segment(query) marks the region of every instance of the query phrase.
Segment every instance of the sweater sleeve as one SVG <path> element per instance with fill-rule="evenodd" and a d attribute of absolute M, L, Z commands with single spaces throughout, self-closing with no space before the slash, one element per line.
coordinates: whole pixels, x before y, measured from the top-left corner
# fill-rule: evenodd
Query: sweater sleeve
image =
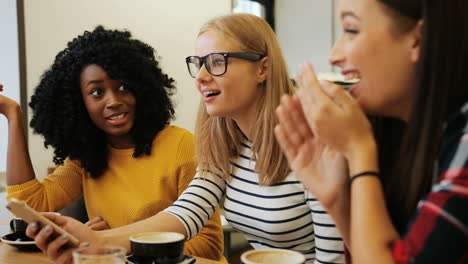
<path fill-rule="evenodd" d="M 179 198 L 173 205 L 165 210 L 165 211 L 174 215 L 183 223 L 189 235 L 185 248 L 185 253 L 206 258 L 218 260 L 222 259 L 223 251 L 223 235 L 219 212 L 217 207 L 218 203 L 213 203 L 200 218 L 200 212 L 205 205 L 198 205 L 201 199 L 193 195 L 187 187 L 192 181 L 196 172 L 196 163 L 194 159 L 194 148 L 193 137 L 187 133 L 182 140 L 177 155 L 179 163 L 178 173 L 179 185 Z M 195 208 L 189 209 L 193 206 Z"/>
<path fill-rule="evenodd" d="M 22 184 L 10 186 L 7 187 L 7 200 L 14 198 L 25 202 L 34 209 L 41 212 L 54 211 L 60 210 L 74 202 L 82 193 L 82 177 L 84 170 L 77 161 L 72 161 L 67 159 L 63 165 L 58 167 L 54 172 L 41 181 L 34 179 Z"/>
<path fill-rule="evenodd" d="M 306 190 L 308 206 L 311 210 L 314 228 L 316 252 L 316 261 L 313 263 L 345 263 L 344 246 L 341 235 L 336 227 L 334 222 L 330 215 L 325 210 L 318 200 L 308 192 Z"/>

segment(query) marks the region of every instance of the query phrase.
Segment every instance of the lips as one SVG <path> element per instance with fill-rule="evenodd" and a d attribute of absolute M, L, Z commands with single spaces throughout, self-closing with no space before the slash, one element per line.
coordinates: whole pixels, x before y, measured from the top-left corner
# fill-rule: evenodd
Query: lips
<path fill-rule="evenodd" d="M 117 120 L 122 119 L 126 114 L 127 116 L 128 112 L 123 112 L 121 113 L 115 113 L 110 115 L 106 117 L 106 119 L 111 120 Z"/>
<path fill-rule="evenodd" d="M 218 95 L 222 92 L 218 90 L 209 90 L 207 91 L 203 91 L 202 93 L 205 98 L 206 98 Z"/>
<path fill-rule="evenodd" d="M 115 113 L 108 116 L 105 119 L 109 122 L 114 125 L 120 125 L 126 123 L 126 122 L 128 118 L 128 112 L 124 112 L 122 113 Z"/>
<path fill-rule="evenodd" d="M 206 88 L 200 90 L 202 96 L 203 102 L 209 104 L 207 103 L 212 103 L 217 97 L 217 96 L 221 94 L 221 92 L 220 90 L 212 89 L 206 89 Z"/>
<path fill-rule="evenodd" d="M 345 78 L 345 81 L 353 81 L 358 82 L 361 78 L 360 74 L 358 70 L 344 70 L 343 69 L 342 74 Z"/>

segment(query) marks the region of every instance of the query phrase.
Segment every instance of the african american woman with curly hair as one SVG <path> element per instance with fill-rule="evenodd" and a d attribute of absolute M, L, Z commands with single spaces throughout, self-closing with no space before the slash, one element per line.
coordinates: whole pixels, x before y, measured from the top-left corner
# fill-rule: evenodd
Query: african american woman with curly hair
<path fill-rule="evenodd" d="M 99 25 L 91 32 L 87 31 L 72 40 L 63 51 L 59 52 L 52 66 L 42 76 L 29 104 L 32 110 L 31 128 L 45 139 L 44 145 L 54 147 L 54 163 L 60 166 L 42 181 L 36 179 L 27 148 L 19 104 L 0 94 L 0 113 L 8 119 L 9 131 L 7 162 L 7 199 L 16 198 L 24 201 L 38 211 L 57 211 L 69 205 L 83 194 L 91 226 L 97 229 L 114 228 L 142 220 L 154 215 L 171 205 L 188 185 L 195 174 L 196 166 L 193 135 L 184 129 L 168 125 L 174 114 L 174 106 L 170 97 L 175 91 L 174 80 L 162 72 L 152 47 L 132 37 L 129 31 L 108 30 Z M 186 244 L 186 254 L 215 259 L 222 259 L 223 241 L 219 214 L 215 214 L 202 232 Z"/>

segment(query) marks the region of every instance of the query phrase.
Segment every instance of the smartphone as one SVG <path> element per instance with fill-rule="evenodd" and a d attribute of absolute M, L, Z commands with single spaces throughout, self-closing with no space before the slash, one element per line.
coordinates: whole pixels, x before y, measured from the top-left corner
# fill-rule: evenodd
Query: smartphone
<path fill-rule="evenodd" d="M 79 240 L 74 236 L 67 232 L 56 224 L 50 220 L 33 209 L 25 203 L 19 201 L 15 199 L 11 199 L 7 204 L 6 208 L 16 215 L 18 217 L 22 218 L 25 222 L 30 223 L 36 222 L 39 224 L 39 228 L 43 228 L 47 225 L 51 226 L 53 230 L 52 239 L 59 237 L 65 234 L 69 237 L 69 241 L 66 245 L 70 247 L 79 247 Z"/>

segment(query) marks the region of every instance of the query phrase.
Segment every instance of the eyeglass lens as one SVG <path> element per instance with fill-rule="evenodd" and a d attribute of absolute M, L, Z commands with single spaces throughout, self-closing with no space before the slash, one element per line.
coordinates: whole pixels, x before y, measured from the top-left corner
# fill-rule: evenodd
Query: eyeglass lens
<path fill-rule="evenodd" d="M 199 58 L 194 56 L 189 58 L 188 62 L 189 72 L 192 77 L 196 77 L 200 69 L 204 64 L 207 70 L 211 75 L 218 76 L 224 74 L 226 70 L 226 60 L 225 56 L 221 54 L 214 53 L 208 55 L 204 57 Z"/>

